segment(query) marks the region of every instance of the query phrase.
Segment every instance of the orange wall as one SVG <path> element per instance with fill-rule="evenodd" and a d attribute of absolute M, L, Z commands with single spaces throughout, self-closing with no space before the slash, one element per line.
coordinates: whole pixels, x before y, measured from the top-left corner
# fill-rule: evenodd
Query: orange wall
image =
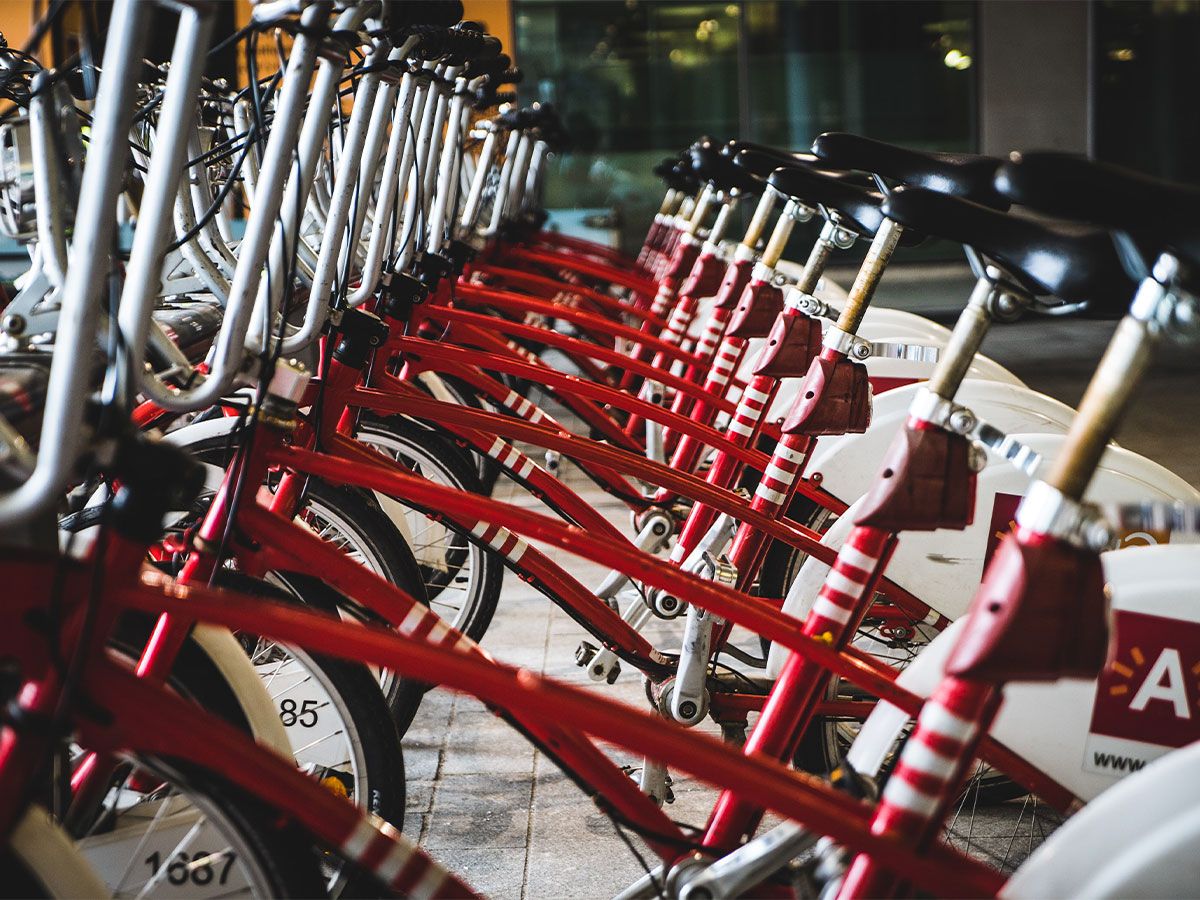
<path fill-rule="evenodd" d="M 482 23 L 488 32 L 501 39 L 505 53 L 515 57 L 513 46 L 513 20 L 511 0 L 463 0 L 465 19 Z"/>
<path fill-rule="evenodd" d="M 32 26 L 33 0 L 0 0 L 0 31 L 4 36 L 10 46 L 20 49 L 29 35 Z"/>
<path fill-rule="evenodd" d="M 464 0 L 465 18 L 483 23 L 489 32 L 500 38 L 507 52 L 512 56 L 512 0 Z M 10 46 L 21 47 L 29 34 L 32 23 L 33 0 L 0 0 L 0 33 L 4 34 Z M 238 6 L 237 19 L 239 28 L 249 20 L 250 0 L 236 0 Z"/>

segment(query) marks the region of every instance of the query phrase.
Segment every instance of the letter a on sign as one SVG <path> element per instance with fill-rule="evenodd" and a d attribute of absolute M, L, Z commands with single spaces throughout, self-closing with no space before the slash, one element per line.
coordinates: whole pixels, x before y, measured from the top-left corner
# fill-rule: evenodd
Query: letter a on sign
<path fill-rule="evenodd" d="M 1192 713 L 1200 709 L 1200 623 L 1120 610 L 1114 616 L 1116 647 L 1112 661 L 1098 679 L 1084 761 L 1085 770 L 1116 776 L 1134 770 L 1170 750 L 1200 739 L 1200 718 Z"/>
<path fill-rule="evenodd" d="M 1173 705 L 1177 718 L 1191 718 L 1179 651 L 1173 648 L 1164 648 L 1129 705 L 1131 710 L 1143 711 L 1151 701 L 1166 701 Z"/>

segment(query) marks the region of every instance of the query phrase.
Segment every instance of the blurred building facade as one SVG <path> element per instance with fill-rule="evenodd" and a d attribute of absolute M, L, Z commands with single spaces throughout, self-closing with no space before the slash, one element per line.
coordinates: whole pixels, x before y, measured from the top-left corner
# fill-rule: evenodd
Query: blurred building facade
<path fill-rule="evenodd" d="M 636 238 L 660 192 L 646 174 L 653 163 L 704 133 L 721 140 L 736 136 L 798 150 L 824 130 L 849 130 L 920 148 L 1004 153 L 1015 148 L 1074 150 L 1173 179 L 1200 183 L 1200 0 L 740 0 L 736 2 L 690 2 L 686 0 L 511 0 L 517 58 L 527 73 L 527 92 L 558 105 L 576 138 L 575 151 L 562 161 L 547 198 L 553 207 L 611 210 L 628 240 Z"/>

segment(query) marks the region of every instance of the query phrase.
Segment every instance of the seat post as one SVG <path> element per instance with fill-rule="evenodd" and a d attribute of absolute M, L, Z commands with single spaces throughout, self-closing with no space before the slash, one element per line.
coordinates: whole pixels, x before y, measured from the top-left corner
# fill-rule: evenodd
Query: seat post
<path fill-rule="evenodd" d="M 876 289 L 903 233 L 903 227 L 891 219 L 885 218 L 877 231 L 849 292 L 849 296 L 836 324 L 837 328 L 848 334 L 856 334 Z"/>

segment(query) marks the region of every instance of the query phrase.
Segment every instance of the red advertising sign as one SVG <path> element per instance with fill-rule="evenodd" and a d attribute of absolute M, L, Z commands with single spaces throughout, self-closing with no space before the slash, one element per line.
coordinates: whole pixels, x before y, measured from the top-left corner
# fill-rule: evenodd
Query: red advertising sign
<path fill-rule="evenodd" d="M 1118 610 L 1114 616 L 1117 646 L 1112 662 L 1099 678 L 1091 728 L 1091 732 L 1179 748 L 1200 738 L 1200 623 Z"/>
<path fill-rule="evenodd" d="M 1110 664 L 1098 679 L 1084 768 L 1095 771 L 1122 772 L 1135 770 L 1169 750 L 1200 740 L 1200 623 L 1126 611 L 1114 612 L 1116 648 Z"/>
<path fill-rule="evenodd" d="M 986 568 L 1004 536 L 1014 529 L 1016 511 L 1022 499 L 1020 495 L 998 492 L 995 496 L 984 560 L 984 570 Z"/>

